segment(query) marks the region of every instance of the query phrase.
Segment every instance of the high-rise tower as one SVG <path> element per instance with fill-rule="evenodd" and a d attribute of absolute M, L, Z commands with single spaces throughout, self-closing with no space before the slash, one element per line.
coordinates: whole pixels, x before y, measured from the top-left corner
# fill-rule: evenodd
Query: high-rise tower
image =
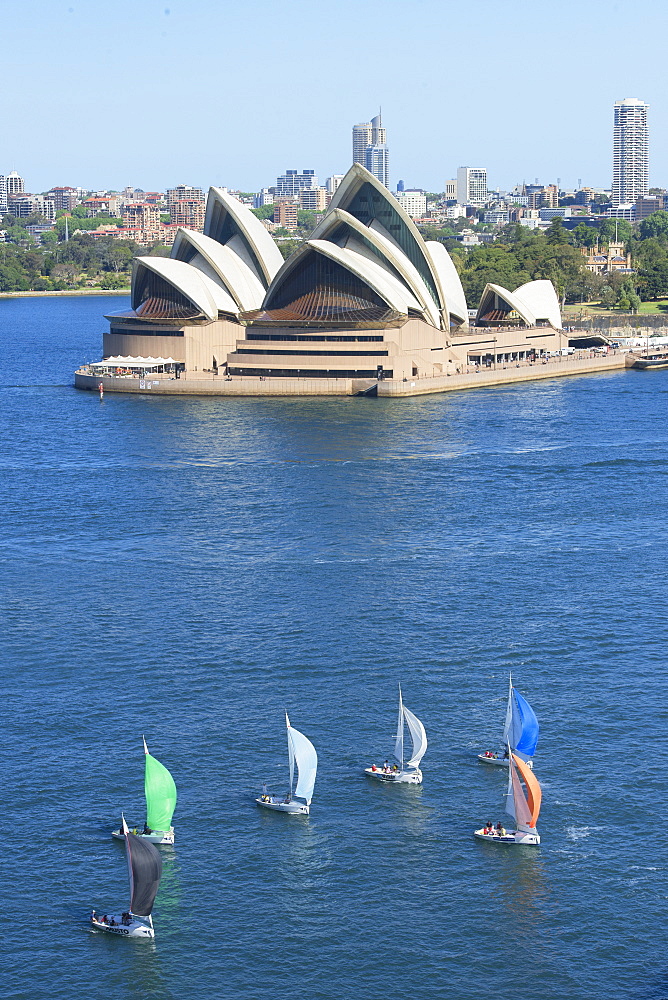
<path fill-rule="evenodd" d="M 614 104 L 613 168 L 612 199 L 613 207 L 623 204 L 631 204 L 648 193 L 649 183 L 649 139 L 647 117 L 649 105 L 642 101 L 634 98 L 627 98 Z"/>
<path fill-rule="evenodd" d="M 370 122 L 357 124 L 353 128 L 352 136 L 353 156 L 353 161 L 365 165 L 366 163 L 365 153 L 367 146 L 372 145 L 372 127 Z"/>
<path fill-rule="evenodd" d="M 386 130 L 382 124 L 382 118 L 380 113 L 369 122 L 359 124 L 353 127 L 353 162 L 357 162 L 363 165 L 389 189 L 389 149 L 386 143 Z"/>

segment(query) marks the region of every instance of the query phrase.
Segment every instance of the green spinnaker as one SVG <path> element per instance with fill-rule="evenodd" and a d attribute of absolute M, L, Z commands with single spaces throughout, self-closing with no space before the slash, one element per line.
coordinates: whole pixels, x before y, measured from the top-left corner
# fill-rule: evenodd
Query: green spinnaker
<path fill-rule="evenodd" d="M 154 757 L 146 752 L 145 757 L 145 795 L 147 807 L 147 824 L 153 830 L 169 832 L 177 800 L 177 792 L 175 783 L 169 770 Z"/>

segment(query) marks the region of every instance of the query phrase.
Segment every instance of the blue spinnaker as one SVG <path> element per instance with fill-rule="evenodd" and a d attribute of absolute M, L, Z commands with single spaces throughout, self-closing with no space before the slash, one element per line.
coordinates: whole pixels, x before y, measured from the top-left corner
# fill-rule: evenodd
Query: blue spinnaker
<path fill-rule="evenodd" d="M 528 757 L 534 757 L 539 737 L 539 726 L 536 716 L 527 700 L 513 688 L 512 722 L 510 729 L 510 741 L 512 749 Z"/>

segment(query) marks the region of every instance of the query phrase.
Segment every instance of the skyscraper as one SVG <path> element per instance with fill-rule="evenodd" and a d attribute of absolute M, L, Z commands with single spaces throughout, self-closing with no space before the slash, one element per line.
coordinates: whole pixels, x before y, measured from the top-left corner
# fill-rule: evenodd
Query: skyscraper
<path fill-rule="evenodd" d="M 387 187 L 389 187 L 389 149 L 386 142 L 386 130 L 382 124 L 381 112 L 370 121 L 353 126 L 353 162 L 357 162 L 363 165 Z"/>
<path fill-rule="evenodd" d="M 634 98 L 627 98 L 614 104 L 613 167 L 612 199 L 613 207 L 630 204 L 648 193 L 649 183 L 649 139 L 647 117 L 649 105 L 642 101 Z"/>
<path fill-rule="evenodd" d="M 357 124 L 353 127 L 352 138 L 352 147 L 353 161 L 366 166 L 366 147 L 372 144 L 372 127 L 370 122 Z"/>

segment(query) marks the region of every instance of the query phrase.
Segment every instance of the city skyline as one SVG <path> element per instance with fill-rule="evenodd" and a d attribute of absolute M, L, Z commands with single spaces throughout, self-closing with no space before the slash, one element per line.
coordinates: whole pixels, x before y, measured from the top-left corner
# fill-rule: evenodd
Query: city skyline
<path fill-rule="evenodd" d="M 490 186 L 506 188 L 538 177 L 575 188 L 578 178 L 595 187 L 611 187 L 610 107 L 628 94 L 637 94 L 652 107 L 652 184 L 664 184 L 668 151 L 668 115 L 661 76 L 661 30 L 643 36 L 643 57 L 619 59 L 620 67 L 587 90 L 584 79 L 591 79 L 592 51 L 618 50 L 619 39 L 628 37 L 628 22 L 622 9 L 578 6 L 567 0 L 555 25 L 552 11 L 517 1 L 502 14 L 486 0 L 474 11 L 456 7 L 446 12 L 432 0 L 421 0 L 407 26 L 403 4 L 373 0 L 362 6 L 343 0 L 336 9 L 316 8 L 302 34 L 273 15 L 272 5 L 261 0 L 244 9 L 197 0 L 160 5 L 119 0 L 112 21 L 100 0 L 90 0 L 85 8 L 56 6 L 41 0 L 27 0 L 21 15 L 31 26 L 30 57 L 11 56 L 6 69 L 20 84 L 21 101 L 8 102 L 3 121 L 3 159 L 7 169 L 18 168 L 34 192 L 73 182 L 89 188 L 168 187 L 181 178 L 202 186 L 217 182 L 233 189 L 261 190 L 288 164 L 309 164 L 319 177 L 344 173 L 350 164 L 350 128 L 381 105 L 392 148 L 392 179 L 438 192 L 462 164 L 485 164 Z M 498 52 L 519 55 L 517 26 L 527 26 L 521 49 L 523 71 L 498 75 Z M 460 41 L 478 34 L 480 17 L 494 14 L 494 45 L 471 48 Z M 633 15 L 658 25 L 665 20 L 664 8 L 652 0 L 642 0 Z M 128 28 L 155 57 L 155 72 L 138 63 L 138 48 L 128 43 Z M 337 74 L 322 72 L 329 53 L 336 60 Z M 141 142 L 138 138 L 137 110 L 141 109 Z M 515 130 L 492 124 L 515 121 Z M 221 38 L 227 55 L 220 60 Z"/>

